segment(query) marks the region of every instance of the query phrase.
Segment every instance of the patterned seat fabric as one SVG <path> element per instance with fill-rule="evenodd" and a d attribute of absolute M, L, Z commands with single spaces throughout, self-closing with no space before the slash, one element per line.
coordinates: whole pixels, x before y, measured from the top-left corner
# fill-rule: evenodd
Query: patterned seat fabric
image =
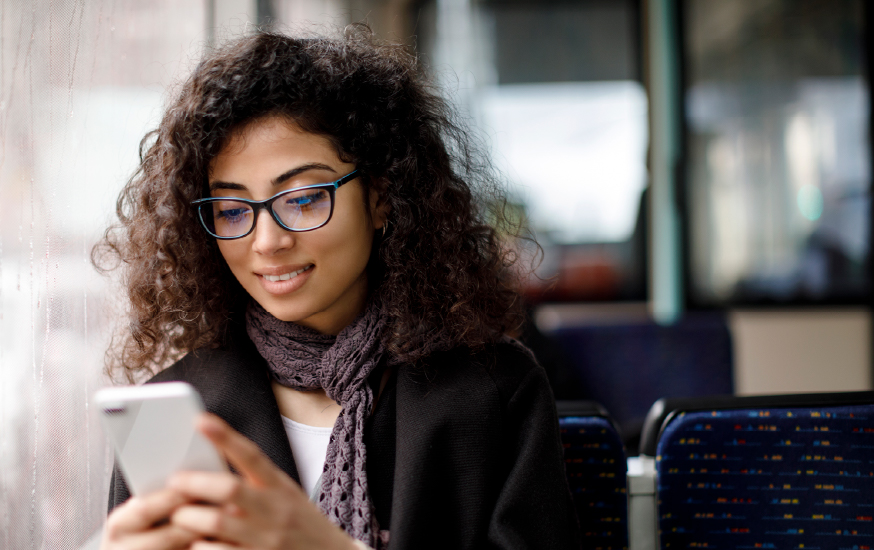
<path fill-rule="evenodd" d="M 620 437 L 609 420 L 598 416 L 572 416 L 559 419 L 567 473 L 584 539 L 584 547 L 596 550 L 619 550 L 628 548 L 628 516 L 626 482 L 627 462 Z"/>
<path fill-rule="evenodd" d="M 874 405 L 806 408 L 744 409 L 680 413 L 664 430 L 657 447 L 658 503 L 661 548 L 752 549 L 756 548 L 842 550 L 874 549 Z"/>

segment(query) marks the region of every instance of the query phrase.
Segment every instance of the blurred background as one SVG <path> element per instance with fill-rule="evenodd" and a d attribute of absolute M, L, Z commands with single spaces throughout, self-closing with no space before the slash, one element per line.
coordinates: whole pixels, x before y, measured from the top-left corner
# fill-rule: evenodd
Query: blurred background
<path fill-rule="evenodd" d="M 259 26 L 310 33 L 365 20 L 380 38 L 409 44 L 472 125 L 504 177 L 513 207 L 545 249 L 542 263 L 524 287 L 532 318 L 523 337 L 548 369 L 557 397 L 597 399 L 617 418 L 632 454 L 638 427 L 649 406 L 659 397 L 872 389 L 871 258 L 871 6 L 862 0 L 204 0 L 35 0 L 28 2 L 0 1 L 0 303 L 0 548 L 78 548 L 103 524 L 112 456 L 90 406 L 93 391 L 109 382 L 102 374 L 104 353 L 123 308 L 112 280 L 97 275 L 90 264 L 89 250 L 113 218 L 115 197 L 136 166 L 139 139 L 156 124 L 176 84 L 188 74 L 206 45 Z"/>

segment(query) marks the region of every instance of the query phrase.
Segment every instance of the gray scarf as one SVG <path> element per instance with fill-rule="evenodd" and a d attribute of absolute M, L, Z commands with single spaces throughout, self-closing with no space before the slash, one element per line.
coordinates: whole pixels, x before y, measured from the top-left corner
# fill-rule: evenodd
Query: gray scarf
<path fill-rule="evenodd" d="M 274 379 L 281 385 L 298 390 L 323 389 L 330 398 L 339 403 L 342 409 L 333 429 L 328 447 L 318 500 L 319 507 L 333 522 L 341 526 L 348 534 L 373 548 L 387 544 L 388 531 L 380 532 L 369 496 L 366 472 L 366 451 L 363 441 L 364 423 L 373 406 L 373 393 L 366 380 L 385 354 L 380 336 L 385 325 L 378 304 L 371 302 L 360 316 L 336 336 L 325 335 L 291 322 L 280 321 L 253 301 L 247 309 L 246 317 L 247 333 L 268 365 Z"/>

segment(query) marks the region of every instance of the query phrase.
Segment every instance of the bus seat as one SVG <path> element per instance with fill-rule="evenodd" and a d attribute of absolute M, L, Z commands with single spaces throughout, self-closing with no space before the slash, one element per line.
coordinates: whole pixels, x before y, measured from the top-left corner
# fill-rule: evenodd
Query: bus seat
<path fill-rule="evenodd" d="M 647 418 L 641 443 L 642 455 L 654 457 L 657 486 L 657 518 L 660 548 L 870 548 L 874 539 L 874 392 L 838 393 L 741 397 L 723 396 L 692 399 L 663 399 L 654 404 Z"/>
<path fill-rule="evenodd" d="M 586 547 L 608 550 L 622 550 L 628 548 L 628 517 L 626 479 L 626 456 L 619 433 L 607 412 L 597 403 L 589 401 L 558 401 L 557 406 L 567 475 Z"/>

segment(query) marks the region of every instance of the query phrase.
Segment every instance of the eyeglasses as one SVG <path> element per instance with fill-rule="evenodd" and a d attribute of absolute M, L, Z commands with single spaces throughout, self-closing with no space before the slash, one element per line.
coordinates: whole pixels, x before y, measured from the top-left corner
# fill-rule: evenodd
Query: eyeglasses
<path fill-rule="evenodd" d="M 253 231 L 260 209 L 267 209 L 278 225 L 286 230 L 296 232 L 310 231 L 324 226 L 331 218 L 334 206 L 335 191 L 344 184 L 357 178 L 358 170 L 355 170 L 333 182 L 306 186 L 283 191 L 266 200 L 258 201 L 240 198 L 216 197 L 195 200 L 191 204 L 197 207 L 200 222 L 209 234 L 218 239 L 230 240 L 245 237 Z"/>

